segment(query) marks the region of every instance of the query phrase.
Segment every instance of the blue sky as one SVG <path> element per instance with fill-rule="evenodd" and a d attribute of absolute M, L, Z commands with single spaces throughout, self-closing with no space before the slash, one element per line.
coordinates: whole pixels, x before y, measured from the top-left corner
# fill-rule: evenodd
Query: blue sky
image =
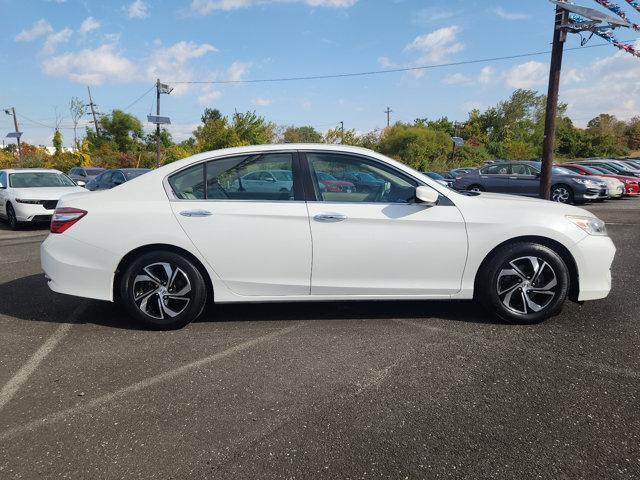
<path fill-rule="evenodd" d="M 547 0 L 420 0 L 108 0 L 0 0 L 0 66 L 0 107 L 16 106 L 26 142 L 50 144 L 57 111 L 67 145 L 73 140 L 67 103 L 72 96 L 85 97 L 88 84 L 101 113 L 127 106 L 151 87 L 157 76 L 176 87 L 173 93 L 162 98 L 163 114 L 171 116 L 173 137 L 184 140 L 198 123 L 204 106 L 217 107 L 224 113 L 253 110 L 280 124 L 312 125 L 323 131 L 344 120 L 345 127 L 365 131 L 385 126 L 385 107 L 393 108 L 392 120 L 411 121 L 417 117 L 464 119 L 470 108 L 489 106 L 509 96 L 516 87 L 546 90 L 549 55 L 545 55 L 412 72 L 338 79 L 229 85 L 191 85 L 171 83 L 181 81 L 256 79 L 366 71 L 474 60 L 548 50 L 552 34 L 553 7 Z M 569 113 L 580 126 L 601 111 L 613 113 L 624 119 L 640 114 L 640 60 L 608 46 L 566 52 L 561 99 L 570 104 Z M 142 119 L 154 108 L 152 91 L 128 110 Z M 0 115 L 0 136 L 13 129 L 11 117 Z M 634 31 L 619 32 L 620 39 L 635 39 Z M 570 35 L 567 47 L 579 46 L 579 38 Z M 640 24 L 640 13 L 629 12 L 630 16 Z M 593 1 L 581 0 L 582 4 L 599 8 Z"/>

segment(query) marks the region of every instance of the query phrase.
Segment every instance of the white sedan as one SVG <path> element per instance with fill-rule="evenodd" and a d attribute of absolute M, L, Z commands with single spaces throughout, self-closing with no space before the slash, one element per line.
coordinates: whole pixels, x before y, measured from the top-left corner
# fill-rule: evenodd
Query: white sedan
<path fill-rule="evenodd" d="M 54 214 L 50 234 L 41 247 L 42 266 L 54 292 L 121 303 L 131 315 L 153 329 L 180 328 L 199 316 L 207 302 L 272 302 L 289 301 L 478 299 L 488 310 L 509 323 L 536 323 L 559 313 L 566 298 L 579 301 L 605 298 L 611 289 L 610 268 L 616 251 L 603 222 L 584 209 L 536 199 L 496 194 L 454 191 L 400 163 L 366 149 L 329 145 L 272 145 L 245 147 L 208 152 L 172 163 L 110 190 L 90 195 L 64 196 Z M 285 195 L 271 189 L 244 189 L 237 180 L 255 171 L 291 171 L 292 193 Z M 318 171 L 342 178 L 352 172 L 367 172 L 382 181 L 366 191 L 330 191 L 320 186 Z"/>
<path fill-rule="evenodd" d="M 57 170 L 49 169 L 6 169 L 0 171 L 0 217 L 5 218 L 11 229 L 16 230 L 22 222 L 50 222 L 53 213 L 60 198 L 64 195 L 86 191 L 63 173 Z"/>

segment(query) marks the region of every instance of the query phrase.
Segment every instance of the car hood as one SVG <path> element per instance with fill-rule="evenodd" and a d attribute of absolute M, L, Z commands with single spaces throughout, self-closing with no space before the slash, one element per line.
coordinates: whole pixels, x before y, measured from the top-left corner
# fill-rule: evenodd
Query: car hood
<path fill-rule="evenodd" d="M 477 195 L 479 200 L 486 204 L 487 208 L 498 211 L 502 209 L 506 209 L 513 208 L 525 211 L 528 206 L 537 209 L 543 208 L 548 212 L 552 212 L 555 214 L 586 216 L 594 217 L 594 215 L 588 211 L 574 206 L 537 198 L 530 197 L 486 192 L 482 192 Z"/>
<path fill-rule="evenodd" d="M 77 193 L 87 191 L 82 187 L 74 186 L 72 187 L 63 187 L 19 188 L 13 189 L 13 192 L 16 198 L 35 200 L 57 200 L 61 197 L 68 194 Z"/>

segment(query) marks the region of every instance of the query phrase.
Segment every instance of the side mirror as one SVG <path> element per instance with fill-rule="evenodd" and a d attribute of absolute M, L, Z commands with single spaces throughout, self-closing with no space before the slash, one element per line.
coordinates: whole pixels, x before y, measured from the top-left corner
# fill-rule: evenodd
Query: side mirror
<path fill-rule="evenodd" d="M 540 178 L 541 174 L 540 172 L 534 172 L 533 175 L 536 178 Z"/>
<path fill-rule="evenodd" d="M 86 182 L 79 180 L 77 182 L 76 180 L 76 184 L 81 187 L 85 187 L 86 186 Z"/>
<path fill-rule="evenodd" d="M 125 182 L 121 179 L 115 179 L 113 182 L 113 183 L 115 186 L 123 184 Z"/>
<path fill-rule="evenodd" d="M 439 197 L 439 193 L 431 188 L 424 186 L 420 186 L 416 188 L 415 198 L 421 203 L 427 204 L 429 206 L 434 206 L 437 204 Z"/>
<path fill-rule="evenodd" d="M 276 182 L 275 178 L 271 177 L 267 177 L 266 176 L 265 181 L 272 183 L 275 183 Z"/>

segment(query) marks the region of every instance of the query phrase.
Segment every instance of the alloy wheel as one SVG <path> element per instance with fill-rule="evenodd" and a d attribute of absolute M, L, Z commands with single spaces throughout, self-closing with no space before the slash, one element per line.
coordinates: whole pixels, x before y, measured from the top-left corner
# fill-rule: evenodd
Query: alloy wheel
<path fill-rule="evenodd" d="M 144 314 L 156 319 L 174 318 L 184 312 L 192 299 L 192 290 L 191 283 L 186 273 L 180 268 L 167 262 L 157 262 L 144 267 L 137 273 L 133 282 L 133 298 L 136 305 Z"/>
<path fill-rule="evenodd" d="M 506 308 L 518 314 L 538 313 L 551 304 L 557 293 L 558 281 L 556 273 L 549 263 L 536 256 L 524 256 L 511 260 L 504 264 L 498 275 L 496 289 L 498 297 Z"/>
<path fill-rule="evenodd" d="M 7 218 L 10 228 L 15 229 L 17 226 L 17 219 L 15 215 L 15 212 L 12 206 L 9 204 L 6 209 L 7 213 Z"/>
<path fill-rule="evenodd" d="M 556 202 L 563 203 L 568 203 L 570 199 L 571 195 L 568 189 L 564 187 L 558 187 L 553 190 L 552 195 L 552 200 Z"/>

